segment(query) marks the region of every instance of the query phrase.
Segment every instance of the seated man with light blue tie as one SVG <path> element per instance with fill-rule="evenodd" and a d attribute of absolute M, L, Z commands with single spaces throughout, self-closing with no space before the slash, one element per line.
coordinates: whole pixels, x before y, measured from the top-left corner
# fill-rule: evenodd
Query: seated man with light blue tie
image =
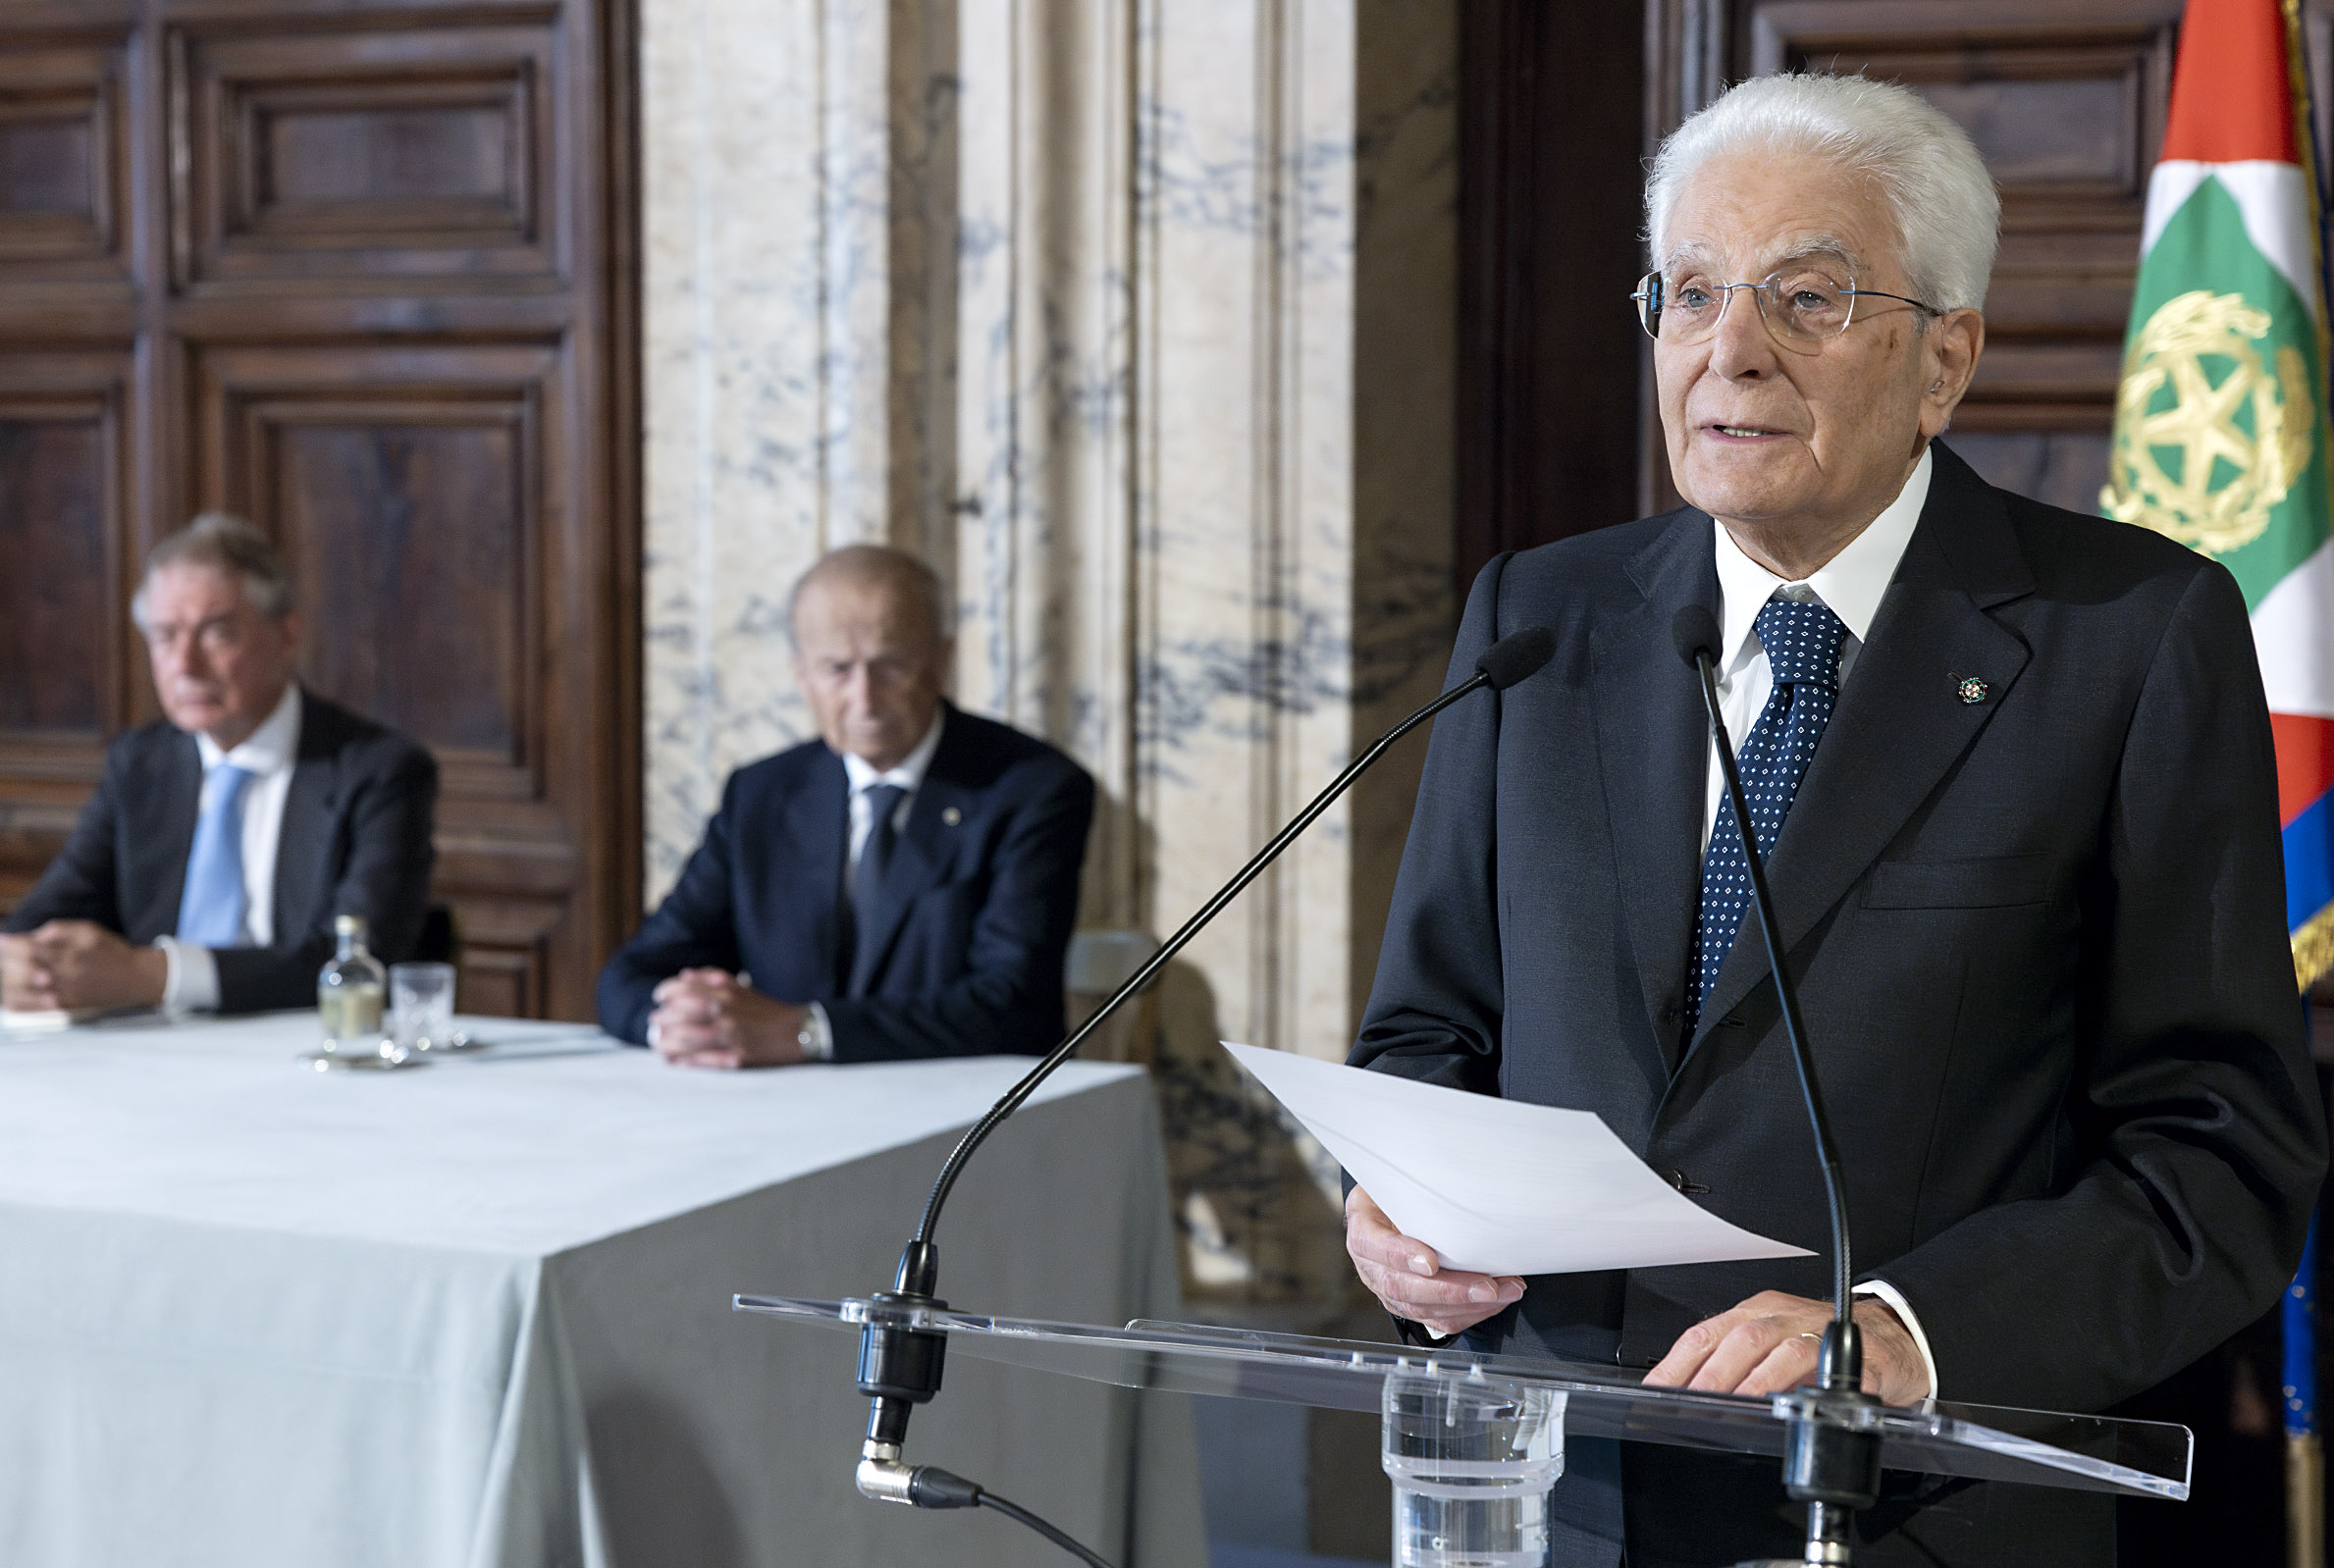
<path fill-rule="evenodd" d="M 602 973 L 598 997 L 603 1027 L 678 1065 L 718 1068 L 1046 1050 L 1063 1032 L 1063 973 L 1093 801 L 1092 780 L 1063 753 L 1018 730 L 957 710 L 940 696 L 950 658 L 942 586 L 928 565 L 895 549 L 854 545 L 825 555 L 797 583 L 788 607 L 795 675 L 822 737 L 739 769 L 670 895 Z"/>
<path fill-rule="evenodd" d="M 265 536 L 248 522 L 214 512 L 158 544 L 132 608 L 147 643 L 157 695 L 167 718 L 123 734 L 109 748 L 104 773 L 64 851 L 0 930 L 0 1000 L 11 1010 L 163 1008 L 169 1011 L 237 1013 L 313 1005 L 317 971 L 332 953 L 334 916 L 352 913 L 368 919 L 373 953 L 387 963 L 409 957 L 427 914 L 437 766 L 426 751 L 400 735 L 301 689 L 292 673 L 301 631 L 292 577 Z"/>

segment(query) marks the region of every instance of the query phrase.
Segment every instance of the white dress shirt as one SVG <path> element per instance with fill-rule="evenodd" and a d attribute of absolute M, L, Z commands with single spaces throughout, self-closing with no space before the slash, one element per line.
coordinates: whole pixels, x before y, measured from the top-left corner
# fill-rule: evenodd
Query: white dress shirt
<path fill-rule="evenodd" d="M 905 791 L 891 812 L 894 835 L 905 828 L 916 795 L 939 745 L 946 712 L 940 708 L 925 736 L 903 760 L 888 770 L 879 771 L 859 756 L 847 753 L 841 756 L 848 779 L 850 823 L 843 886 L 849 888 L 875 824 L 871 791 L 879 786 L 895 786 Z M 822 1004 L 815 1001 L 807 1004 L 807 1019 L 797 1039 L 807 1061 L 832 1061 L 833 1041 L 830 1023 Z"/>
<path fill-rule="evenodd" d="M 1714 522 L 1717 572 L 1722 600 L 1722 645 L 1718 680 L 1721 706 L 1732 744 L 1739 748 L 1769 701 L 1774 685 L 1768 656 L 1755 632 L 1755 617 L 1777 592 L 1796 601 L 1823 601 L 1846 627 L 1836 677 L 1842 689 L 1916 526 L 1930 487 L 1934 457 L 1925 449 L 1897 497 L 1831 560 L 1801 583 L 1785 582 L 1746 555 L 1723 523 Z M 1938 1397 L 1936 1367 L 1918 1316 L 1897 1288 L 1875 1279 L 1855 1285 L 1856 1294 L 1881 1298 L 1904 1321 L 1928 1374 L 1931 1397 Z M 1714 737 L 1710 756 L 1703 831 L 1706 850 L 1725 790 Z"/>
<path fill-rule="evenodd" d="M 861 757 L 846 753 L 842 757 L 850 791 L 850 831 L 845 877 L 846 886 L 854 873 L 874 825 L 870 792 L 879 786 L 896 786 L 904 791 L 891 815 L 895 834 L 904 829 L 916 794 L 939 745 L 945 717 L 945 708 L 938 710 L 925 736 L 904 759 L 890 769 L 879 772 Z"/>
<path fill-rule="evenodd" d="M 275 930 L 274 885 L 283 818 L 298 752 L 301 724 L 301 700 L 299 684 L 292 682 L 267 719 L 234 750 L 224 751 L 206 734 L 195 735 L 204 774 L 198 811 L 208 809 L 221 783 L 216 770 L 225 761 L 252 775 L 240 801 L 242 863 L 245 899 L 244 925 L 237 946 L 271 946 Z M 215 1011 L 219 1001 L 218 969 L 212 950 L 164 936 L 155 943 L 165 953 L 167 971 L 163 1008 L 171 1012 Z"/>

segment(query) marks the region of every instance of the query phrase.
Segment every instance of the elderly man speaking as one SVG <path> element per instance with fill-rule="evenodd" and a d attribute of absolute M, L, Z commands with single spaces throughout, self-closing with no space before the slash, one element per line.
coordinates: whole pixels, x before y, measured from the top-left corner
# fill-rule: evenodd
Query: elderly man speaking
<path fill-rule="evenodd" d="M 1673 647 L 1673 618 L 1698 605 L 1722 627 L 1721 687 L 1846 1175 L 1870 1387 L 1883 1397 L 2098 1410 L 2163 1380 L 2269 1307 L 2294 1269 L 2326 1158 L 2285 932 L 2271 735 L 2242 597 L 2219 565 L 2140 528 L 2061 511 L 1989 487 L 1939 441 L 1978 362 L 1999 206 L 1968 137 L 1915 95 L 1861 79 L 1779 76 L 1738 85 L 1674 132 L 1655 160 L 1647 200 L 1654 269 L 1638 287 L 1671 470 L 1686 508 L 1494 560 L 1473 586 L 1453 669 L 1519 626 L 1552 627 L 1559 651 L 1541 678 L 1439 719 L 1355 1064 L 1487 1093 L 1592 1111 L 1699 1203 L 1746 1228 L 1829 1253 L 1824 1193 L 1695 675 Z M 1810 1381 L 1826 1305 L 1826 1257 L 1519 1280 L 1447 1271 L 1356 1187 L 1348 1200 L 1348 1246 L 1362 1280 L 1413 1333 L 1639 1369 L 1654 1383 L 1760 1394 Z M 1557 1494 L 1562 1563 L 1666 1568 L 1798 1554 L 1799 1525 L 1772 1462 L 1578 1442 Z M 2111 1564 L 2114 1509 L 2102 1495 L 1898 1479 L 1860 1521 L 1859 1564 Z"/>

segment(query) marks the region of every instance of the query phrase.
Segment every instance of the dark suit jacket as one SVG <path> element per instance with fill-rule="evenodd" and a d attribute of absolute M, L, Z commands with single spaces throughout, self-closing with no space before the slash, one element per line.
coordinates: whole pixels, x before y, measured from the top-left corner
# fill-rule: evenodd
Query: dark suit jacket
<path fill-rule="evenodd" d="M 2271 738 L 2244 603 L 2224 569 L 2148 532 L 1995 491 L 1939 445 L 1929 499 L 1770 860 L 1771 881 L 1846 1176 L 1859 1277 L 1889 1281 L 1920 1316 L 1948 1400 L 2095 1411 L 2162 1380 L 2267 1309 L 2293 1271 L 2326 1157 L 2286 934 Z M 1829 1254 L 1825 1199 L 1755 917 L 1747 916 L 1692 1035 L 1681 1010 L 1698 894 L 1709 738 L 1695 676 L 1672 649 L 1671 617 L 1686 604 L 1719 608 L 1711 519 L 1687 509 L 1494 560 L 1474 585 L 1452 666 L 1456 676 L 1503 634 L 1543 623 L 1559 638 L 1549 668 L 1499 698 L 1474 698 L 1439 717 L 1356 1064 L 1599 1115 L 1647 1161 L 1708 1191 L 1696 1201 L 1741 1226 Z M 1648 1367 L 1686 1327 L 1767 1287 L 1825 1297 L 1830 1264 L 1821 1257 L 1531 1280 L 1522 1301 L 1477 1333 L 1510 1348 Z M 2103 1563 L 2113 1526 L 2102 1499 L 2018 1488 L 1958 1489 L 1859 1562 Z M 1725 1488 L 1776 1513 L 1772 1464 L 1744 1471 L 1642 1445 L 1621 1454 L 1633 1568 L 1781 1554 L 1796 1537 L 1735 1529 Z M 1656 1474 L 1700 1495 L 1696 1506 L 1654 1507 Z M 1956 691 L 1972 675 L 1988 688 L 1974 705 Z"/>
<path fill-rule="evenodd" d="M 428 908 L 437 768 L 427 752 L 399 734 L 303 690 L 298 753 L 284 810 L 275 873 L 273 946 L 216 950 L 222 1012 L 236 1013 L 313 1006 L 318 971 L 335 950 L 333 922 L 338 914 L 360 914 L 370 922 L 370 950 L 386 965 L 409 957 Z M 104 775 L 62 853 L 4 927 L 22 933 L 54 918 L 90 919 L 140 945 L 175 932 L 199 808 L 202 768 L 195 738 L 158 720 L 118 737 L 109 748 Z"/>
<path fill-rule="evenodd" d="M 1045 1051 L 1064 1033 L 1063 974 L 1093 801 L 1093 782 L 1075 762 L 1038 739 L 949 706 L 940 739 L 887 870 L 880 919 L 857 937 L 859 985 L 838 974 L 839 914 L 848 819 L 848 782 L 842 760 L 822 742 L 812 741 L 735 771 L 725 785 L 722 803 L 669 896 L 600 976 L 601 1022 L 612 1035 L 644 1044 L 655 985 L 685 967 L 710 967 L 749 973 L 757 990 L 788 1002 L 823 1004 L 839 1061 Z"/>

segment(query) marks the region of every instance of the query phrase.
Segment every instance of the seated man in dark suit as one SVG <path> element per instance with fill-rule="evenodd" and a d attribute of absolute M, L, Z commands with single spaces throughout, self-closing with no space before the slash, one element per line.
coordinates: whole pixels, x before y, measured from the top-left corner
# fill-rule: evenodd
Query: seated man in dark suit
<path fill-rule="evenodd" d="M 300 630 L 292 578 L 265 537 L 248 522 L 214 512 L 161 542 L 151 553 L 132 612 L 147 641 L 156 692 L 167 718 L 128 732 L 110 746 L 102 779 L 63 852 L 1 928 L 0 995 L 12 1010 L 148 1007 L 236 1013 L 312 1005 L 318 968 L 333 955 L 335 915 L 353 913 L 368 919 L 372 952 L 386 963 L 407 958 L 427 914 L 437 766 L 412 741 L 301 689 L 292 674 Z"/>
<path fill-rule="evenodd" d="M 854 545 L 823 556 L 795 587 L 790 607 L 795 676 L 823 737 L 739 769 L 671 894 L 602 973 L 598 1004 L 605 1028 L 681 1065 L 722 1068 L 1044 1050 L 1063 1033 L 1063 970 L 1093 801 L 1092 780 L 1062 753 L 1019 731 L 961 711 L 940 697 L 951 654 L 941 584 L 927 565 L 898 549 Z"/>

